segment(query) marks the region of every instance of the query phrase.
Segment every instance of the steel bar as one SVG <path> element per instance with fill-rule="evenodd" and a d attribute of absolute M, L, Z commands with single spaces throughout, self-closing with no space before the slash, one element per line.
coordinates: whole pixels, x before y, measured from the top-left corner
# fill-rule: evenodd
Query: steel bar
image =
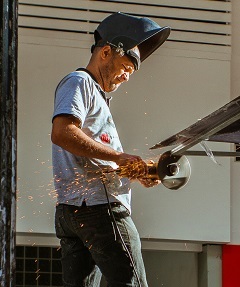
<path fill-rule="evenodd" d="M 183 130 L 176 134 L 157 144 L 150 148 L 151 149 L 161 148 L 172 145 L 178 145 L 172 149 L 172 154 L 183 154 L 187 150 L 201 141 L 211 139 L 211 136 L 218 137 L 221 135 L 221 131 L 225 131 L 226 142 L 231 142 L 228 138 L 227 134 L 231 132 L 231 136 L 233 139 L 234 135 L 238 137 L 238 132 L 234 129 L 234 133 L 232 133 L 232 128 L 230 128 L 234 123 L 239 122 L 240 118 L 240 96 L 239 96 L 217 110 Z M 225 140 L 221 138 L 221 143 Z"/>
<path fill-rule="evenodd" d="M 240 157 L 240 152 L 232 152 L 216 151 L 212 151 L 213 155 L 217 157 Z M 187 150 L 182 153 L 182 155 L 191 156 L 207 156 L 206 152 L 205 151 L 201 151 Z"/>
<path fill-rule="evenodd" d="M 17 36 L 18 0 L 1 0 L 0 3 L 0 170 L 1 174 L 0 193 L 0 287 L 15 287 L 15 271 L 16 265 L 15 261 L 16 231 L 16 163 L 17 121 Z"/>
<path fill-rule="evenodd" d="M 180 155 L 181 154 L 198 143 L 202 141 L 203 136 L 207 138 L 212 135 L 216 134 L 217 132 L 231 124 L 240 119 L 240 104 L 236 105 L 239 109 L 238 113 L 233 115 L 231 115 L 223 122 L 221 122 L 215 126 L 209 127 L 205 131 L 201 133 L 201 132 L 197 135 L 184 141 L 184 143 L 172 149 L 172 154 L 176 154 Z M 238 103 L 240 103 L 240 99 L 239 97 Z"/>

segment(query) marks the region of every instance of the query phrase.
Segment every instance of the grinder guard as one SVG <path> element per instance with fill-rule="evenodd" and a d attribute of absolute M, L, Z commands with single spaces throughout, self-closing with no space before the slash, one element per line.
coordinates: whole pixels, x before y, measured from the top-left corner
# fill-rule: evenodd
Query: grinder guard
<path fill-rule="evenodd" d="M 181 188 L 186 185 L 189 180 L 191 173 L 191 169 L 190 164 L 186 156 L 174 155 L 170 152 L 172 151 L 168 151 L 164 153 L 163 153 L 160 158 L 158 162 L 158 163 L 149 164 L 148 168 L 149 176 L 150 177 L 159 179 L 166 188 L 174 190 L 177 190 Z"/>

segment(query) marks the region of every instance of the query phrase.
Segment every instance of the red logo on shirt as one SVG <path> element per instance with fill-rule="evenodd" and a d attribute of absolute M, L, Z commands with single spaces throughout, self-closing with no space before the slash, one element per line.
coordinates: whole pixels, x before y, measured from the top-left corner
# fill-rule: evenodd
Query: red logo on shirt
<path fill-rule="evenodd" d="M 100 137 L 101 141 L 105 143 L 108 143 L 109 145 L 110 141 L 110 138 L 108 134 L 102 134 Z"/>

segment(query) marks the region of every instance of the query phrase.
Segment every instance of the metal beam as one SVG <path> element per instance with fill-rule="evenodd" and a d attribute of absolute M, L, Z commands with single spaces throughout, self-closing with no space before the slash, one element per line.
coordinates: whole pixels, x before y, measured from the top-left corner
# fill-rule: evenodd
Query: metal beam
<path fill-rule="evenodd" d="M 16 219 L 16 168 L 17 114 L 17 36 L 18 0 L 1 0 L 0 3 L 0 170 L 1 174 L 0 191 L 0 287 L 12 287 L 16 286 L 15 281 L 15 265 Z"/>
<path fill-rule="evenodd" d="M 156 144 L 149 149 L 153 149 L 162 148 L 167 146 L 178 145 L 171 150 L 172 154 L 179 155 L 183 154 L 184 152 L 202 141 L 207 140 L 221 142 L 229 142 L 238 143 L 239 132 L 240 110 L 240 96 L 237 97 L 217 110 L 200 120 L 199 120 L 190 126 L 168 138 L 167 139 Z M 220 136 L 222 131 L 225 131 L 220 140 L 219 136 Z M 217 137 L 217 139 L 211 139 L 212 136 Z M 233 125 L 237 123 L 237 125 Z"/>
<path fill-rule="evenodd" d="M 240 157 L 240 152 L 236 152 L 220 151 L 212 151 L 212 154 L 217 157 Z M 187 150 L 188 151 L 184 151 L 181 155 L 192 156 L 207 156 L 206 152 L 205 151 L 201 151 Z"/>

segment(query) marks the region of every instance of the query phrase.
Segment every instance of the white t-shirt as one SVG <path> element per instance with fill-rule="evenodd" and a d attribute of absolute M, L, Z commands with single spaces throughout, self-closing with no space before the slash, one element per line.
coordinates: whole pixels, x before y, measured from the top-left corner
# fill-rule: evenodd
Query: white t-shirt
<path fill-rule="evenodd" d="M 84 133 L 96 141 L 108 146 L 117 151 L 122 151 L 122 146 L 110 111 L 105 99 L 101 93 L 102 89 L 90 75 L 84 71 L 76 71 L 67 75 L 59 84 L 56 90 L 54 108 L 53 118 L 60 115 L 72 115 L 81 121 L 81 128 Z M 76 156 L 58 146 L 53 144 L 52 149 L 53 171 L 55 188 L 57 196 L 57 204 L 61 203 L 78 206 L 81 206 L 83 201 L 88 205 L 95 205 L 107 203 L 106 193 L 102 179 L 102 169 L 108 167 L 117 168 L 116 163 L 102 160 Z M 119 178 L 116 173 L 111 173 L 106 175 L 108 181 L 104 181 L 110 202 L 120 202 L 130 211 L 131 192 L 129 179 L 125 178 Z"/>

